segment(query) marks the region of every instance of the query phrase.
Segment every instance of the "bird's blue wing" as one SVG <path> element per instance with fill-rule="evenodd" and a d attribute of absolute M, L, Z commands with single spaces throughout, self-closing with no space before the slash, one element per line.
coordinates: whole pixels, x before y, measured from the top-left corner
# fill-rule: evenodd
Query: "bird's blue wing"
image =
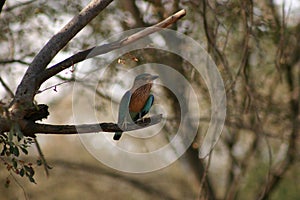
<path fill-rule="evenodd" d="M 121 124 L 126 120 L 128 119 L 129 113 L 129 105 L 131 97 L 131 92 L 129 91 L 127 91 L 123 96 L 120 103 L 119 108 L 118 123 Z"/>
<path fill-rule="evenodd" d="M 120 103 L 119 108 L 118 120 L 118 124 L 120 125 L 127 121 L 129 121 L 128 119 L 128 115 L 131 120 L 129 113 L 129 105 L 131 97 L 131 92 L 129 91 L 127 91 L 123 96 Z M 115 140 L 119 140 L 122 134 L 122 132 L 115 132 L 115 134 L 113 138 Z"/>
<path fill-rule="evenodd" d="M 150 110 L 154 102 L 154 96 L 151 94 L 150 94 L 143 108 L 133 120 L 136 121 L 139 119 L 140 119 L 146 115 Z"/>
<path fill-rule="evenodd" d="M 141 117 L 145 116 L 150 110 L 154 102 L 154 96 L 151 94 L 150 94 L 146 103 L 144 107 L 141 112 Z"/>

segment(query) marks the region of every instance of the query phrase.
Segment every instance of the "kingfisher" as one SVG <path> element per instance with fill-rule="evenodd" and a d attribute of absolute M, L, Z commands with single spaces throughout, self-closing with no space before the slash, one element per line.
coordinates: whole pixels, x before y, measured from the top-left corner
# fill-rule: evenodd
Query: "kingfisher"
<path fill-rule="evenodd" d="M 138 120 L 143 118 L 149 111 L 153 104 L 154 100 L 154 96 L 150 92 L 154 80 L 158 78 L 158 75 L 153 75 L 146 73 L 144 73 L 137 76 L 134 81 L 133 85 L 130 90 L 127 91 L 123 96 L 120 103 L 119 107 L 118 124 L 122 126 L 122 128 L 126 127 L 126 123 L 132 122 L 136 122 Z M 119 140 L 123 132 L 115 132 L 113 139 L 115 140 Z"/>

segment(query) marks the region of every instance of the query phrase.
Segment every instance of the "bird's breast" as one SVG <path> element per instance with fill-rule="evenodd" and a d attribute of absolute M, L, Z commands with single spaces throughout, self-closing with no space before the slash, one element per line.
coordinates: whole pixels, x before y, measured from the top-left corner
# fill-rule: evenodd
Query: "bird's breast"
<path fill-rule="evenodd" d="M 147 84 L 137 89 L 132 93 L 129 106 L 129 111 L 132 112 L 140 112 L 142 110 L 145 105 L 148 98 L 149 98 L 151 86 L 150 84 Z"/>

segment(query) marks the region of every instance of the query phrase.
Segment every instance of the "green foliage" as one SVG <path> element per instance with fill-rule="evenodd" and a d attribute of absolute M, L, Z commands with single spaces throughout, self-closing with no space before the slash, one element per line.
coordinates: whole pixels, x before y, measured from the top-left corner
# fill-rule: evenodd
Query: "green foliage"
<path fill-rule="evenodd" d="M 299 199 L 300 183 L 300 163 L 294 165 L 291 169 L 287 174 L 285 179 L 280 183 L 276 191 L 272 194 L 270 199 L 274 200 L 278 200 L 285 199 L 294 200 Z"/>
<path fill-rule="evenodd" d="M 21 156 L 28 155 L 28 149 L 34 142 L 32 138 L 28 137 L 24 137 L 24 136 L 20 130 L 19 126 L 17 124 L 13 124 L 10 131 L 8 133 L 4 133 L 0 135 L 0 145 L 1 150 L 0 157 L 3 164 L 6 168 L 9 173 L 18 175 L 21 177 L 27 177 L 30 182 L 35 183 L 36 183 L 34 177 L 35 172 L 33 166 L 33 164 L 29 162 L 28 163 L 21 159 L 20 158 Z M 8 178 L 7 179 L 4 186 L 8 187 L 10 182 Z M 37 166 L 39 166 L 41 162 L 37 161 Z"/>
<path fill-rule="evenodd" d="M 244 182 L 244 184 L 237 198 L 250 199 L 248 200 L 257 198 L 257 195 L 260 189 L 261 184 L 265 182 L 266 178 L 269 168 L 268 164 L 264 162 L 259 162 L 254 165 L 249 167 L 250 168 L 249 171 L 246 176 Z"/>

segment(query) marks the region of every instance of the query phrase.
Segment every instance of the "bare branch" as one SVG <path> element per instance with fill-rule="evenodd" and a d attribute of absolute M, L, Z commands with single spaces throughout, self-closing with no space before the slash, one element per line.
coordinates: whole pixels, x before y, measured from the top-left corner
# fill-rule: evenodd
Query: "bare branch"
<path fill-rule="evenodd" d="M 54 85 L 48 87 L 44 89 L 37 91 L 37 94 L 44 93 L 42 92 L 46 91 L 50 89 L 54 89 L 52 90 L 57 91 L 56 89 L 58 85 L 59 86 L 63 84 L 68 83 L 73 80 L 67 80 L 62 82 L 61 82 Z"/>
<path fill-rule="evenodd" d="M 160 30 L 161 28 L 165 28 L 174 23 L 178 20 L 184 16 L 185 16 L 186 12 L 185 10 L 181 10 L 157 24 L 142 30 L 132 35 L 121 40 L 99 46 L 93 47 L 89 49 L 79 52 L 74 55 L 51 67 L 45 70 L 39 77 L 39 81 L 38 81 L 40 85 L 48 79 L 67 68 L 77 63 L 90 58 L 107 53 L 116 49 L 118 49 L 135 42 L 140 39 Z"/>
<path fill-rule="evenodd" d="M 95 17 L 114 0 L 94 0 L 89 4 L 76 16 L 56 34 L 55 34 L 41 50 L 34 59 L 25 74 L 22 80 L 17 89 L 14 101 L 12 105 L 18 107 L 25 106 L 29 106 L 26 104 L 32 104 L 33 99 L 39 87 L 36 81 L 37 77 L 44 71 L 47 66 L 54 57 L 67 43 Z M 18 105 L 15 104 L 22 104 Z"/>
<path fill-rule="evenodd" d="M 44 155 L 39 144 L 39 143 L 35 137 L 34 139 L 37 150 L 39 154 L 39 156 L 44 167 L 45 172 L 47 177 L 49 177 L 49 171 L 50 170 L 47 170 L 52 168 L 48 165 Z"/>
<path fill-rule="evenodd" d="M 8 59 L 6 60 L 0 60 L 0 64 L 6 64 L 15 63 L 19 63 L 25 65 L 29 65 L 31 64 L 27 62 L 20 59 Z"/>
<path fill-rule="evenodd" d="M 4 81 L 1 76 L 0 78 L 0 82 L 11 98 L 15 97 L 14 96 L 13 92 L 12 91 Z"/>
<path fill-rule="evenodd" d="M 106 100 L 117 105 L 121 102 L 118 101 L 114 98 L 106 93 L 105 93 L 98 88 L 95 88 L 93 85 L 86 83 L 87 82 L 80 79 L 75 78 L 77 77 L 66 78 L 59 75 L 56 75 L 55 77 L 61 80 L 63 80 L 64 81 L 53 86 L 47 88 L 41 91 L 42 92 L 46 90 L 46 89 L 50 89 L 56 86 L 58 86 L 65 83 L 72 82 L 80 83 L 83 87 L 89 90 L 90 90 L 96 94 L 96 96 L 101 97 L 101 98 Z M 39 94 L 40 92 L 40 91 L 38 91 Z"/>
<path fill-rule="evenodd" d="M 222 51 L 217 47 L 216 40 L 216 34 L 210 29 L 212 29 L 209 25 L 208 17 L 208 13 L 207 8 L 209 7 L 208 2 L 209 1 L 205 0 L 203 1 L 203 5 L 202 12 L 204 29 L 208 44 L 209 47 L 212 48 L 217 57 L 219 61 L 222 65 L 226 71 L 227 74 L 230 80 L 232 80 L 232 75 L 230 70 L 228 61 L 226 57 Z"/>
<path fill-rule="evenodd" d="M 36 1 L 37 0 L 32 0 L 28 1 L 19 3 L 16 4 L 11 6 L 4 9 L 2 10 L 6 12 L 7 12 L 11 11 L 16 8 L 22 7 L 23 6 L 28 5 Z M 1 2 L 2 4 L 2 1 L 5 2 L 5 0 L 1 0 Z"/>
<path fill-rule="evenodd" d="M 132 123 L 133 124 L 127 124 L 127 126 L 125 130 L 121 128 L 120 129 L 120 125 L 113 123 L 102 123 L 94 124 L 72 125 L 60 125 L 42 124 L 31 122 L 24 123 L 22 129 L 24 135 L 34 137 L 35 134 L 72 134 L 83 133 L 106 132 L 113 132 L 122 131 L 126 132 L 136 130 L 154 125 L 160 123 L 162 119 L 162 114 L 159 114 L 136 122 L 136 124 Z"/>
<path fill-rule="evenodd" d="M 248 1 L 252 3 L 247 3 L 243 1 L 241 1 L 241 10 L 243 22 L 244 29 L 243 30 L 245 31 L 242 43 L 243 43 L 242 53 L 242 57 L 236 74 L 229 86 L 227 87 L 227 91 L 232 89 L 235 85 L 239 76 L 240 76 L 241 72 L 243 76 L 245 81 L 247 82 L 247 78 L 245 72 L 247 64 L 249 59 L 250 53 L 250 49 L 249 44 L 251 33 L 251 27 L 253 23 L 253 3 L 252 1 Z"/>
<path fill-rule="evenodd" d="M 132 28 L 142 27 L 146 26 L 146 24 L 142 18 L 142 14 L 138 8 L 135 3 L 135 1 L 120 1 L 121 5 L 122 6 L 124 10 L 129 11 L 133 18 L 134 18 L 135 22 L 135 23 L 134 27 L 129 27 Z"/>
<path fill-rule="evenodd" d="M 1 13 L 6 0 L 0 0 L 0 13 Z"/>
<path fill-rule="evenodd" d="M 14 175 L 11 171 L 9 177 L 10 175 L 18 186 L 19 187 L 20 187 L 24 195 L 25 199 L 26 200 L 30 199 L 28 197 L 28 193 L 27 195 L 26 191 L 24 187 L 18 180 Z"/>

